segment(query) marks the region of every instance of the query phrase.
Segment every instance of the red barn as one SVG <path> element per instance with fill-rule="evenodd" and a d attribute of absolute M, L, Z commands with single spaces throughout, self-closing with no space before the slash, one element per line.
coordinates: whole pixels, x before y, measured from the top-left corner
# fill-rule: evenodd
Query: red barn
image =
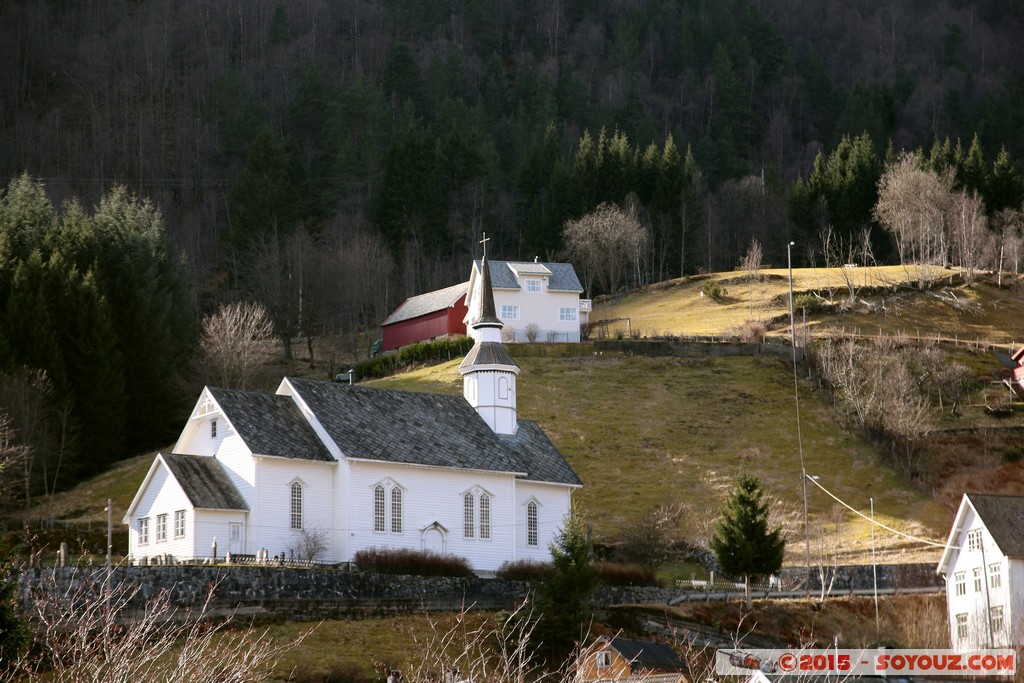
<path fill-rule="evenodd" d="M 465 300 L 469 282 L 465 282 L 460 284 L 408 298 L 382 323 L 383 350 L 388 351 L 413 343 L 451 335 L 466 335 L 467 330 L 464 320 L 468 311 Z"/>

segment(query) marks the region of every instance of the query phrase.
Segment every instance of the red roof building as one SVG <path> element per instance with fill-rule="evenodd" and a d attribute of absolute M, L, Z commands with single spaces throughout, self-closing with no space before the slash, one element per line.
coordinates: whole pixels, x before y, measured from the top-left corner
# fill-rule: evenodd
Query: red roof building
<path fill-rule="evenodd" d="M 382 323 L 383 350 L 387 351 L 396 349 L 409 344 L 445 336 L 466 335 L 467 329 L 464 320 L 468 311 L 465 300 L 469 282 L 465 282 L 460 284 L 408 298 Z"/>

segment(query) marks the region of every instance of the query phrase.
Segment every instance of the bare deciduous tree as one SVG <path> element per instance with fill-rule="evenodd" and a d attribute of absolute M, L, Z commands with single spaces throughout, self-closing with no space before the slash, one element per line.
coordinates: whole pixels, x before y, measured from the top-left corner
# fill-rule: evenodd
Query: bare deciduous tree
<path fill-rule="evenodd" d="M 36 634 L 31 651 L 0 673 L 2 683 L 26 680 L 68 681 L 186 681 L 201 682 L 230 681 L 264 681 L 280 656 L 300 643 L 309 632 L 290 642 L 278 644 L 253 628 L 232 629 L 232 618 L 211 620 L 211 608 L 216 586 L 212 587 L 196 610 L 177 610 L 163 591 L 146 601 L 141 600 L 142 585 L 128 581 L 109 581 L 106 570 L 90 571 L 80 570 L 68 590 L 50 584 L 35 592 L 27 614 Z"/>
<path fill-rule="evenodd" d="M 619 551 L 625 559 L 651 571 L 655 571 L 673 557 L 676 544 L 681 540 L 680 525 L 684 515 L 684 508 L 677 504 L 659 506 L 650 510 L 624 530 L 622 542 Z"/>
<path fill-rule="evenodd" d="M 217 312 L 205 318 L 202 323 L 201 347 L 204 365 L 210 381 L 222 387 L 245 389 L 266 352 L 267 343 L 273 336 L 274 328 L 266 310 L 260 303 L 239 302 L 219 307 Z"/>
<path fill-rule="evenodd" d="M 990 238 L 984 206 L 981 198 L 977 193 L 957 192 L 952 196 L 950 229 L 954 256 L 963 272 L 966 284 L 972 284 Z"/>
<path fill-rule="evenodd" d="M 624 210 L 616 205 L 604 203 L 588 214 L 577 220 L 566 222 L 564 230 L 564 240 L 572 256 L 582 268 L 587 291 L 589 296 L 595 280 L 602 291 L 609 293 L 617 291 L 632 269 L 633 282 L 640 282 L 640 273 L 648 239 L 648 230 L 640 223 L 635 210 Z"/>
<path fill-rule="evenodd" d="M 327 549 L 329 537 L 327 531 L 319 527 L 309 529 L 302 529 L 298 531 L 294 545 L 291 549 L 298 559 L 312 562 L 316 561 L 323 552 Z"/>
<path fill-rule="evenodd" d="M 902 265 L 916 264 L 919 268 L 919 283 L 922 287 L 929 279 L 929 267 L 946 265 L 949 255 L 949 244 L 947 222 L 953 195 L 953 180 L 950 174 L 939 175 L 921 168 L 913 154 L 903 154 L 896 162 L 888 167 L 879 182 L 878 201 L 873 212 L 875 217 L 894 237 Z"/>

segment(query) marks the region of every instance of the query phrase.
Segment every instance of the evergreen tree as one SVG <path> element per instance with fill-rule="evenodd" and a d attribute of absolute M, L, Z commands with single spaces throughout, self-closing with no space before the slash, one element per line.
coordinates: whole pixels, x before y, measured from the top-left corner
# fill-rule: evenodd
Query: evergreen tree
<path fill-rule="evenodd" d="M 264 125 L 250 146 L 244 167 L 231 193 L 230 201 L 232 213 L 228 237 L 231 246 L 238 252 L 243 252 L 266 236 L 275 235 L 285 235 L 291 232 L 298 219 L 299 211 L 299 193 L 295 186 L 288 160 L 283 147 L 269 126 Z"/>
<path fill-rule="evenodd" d="M 125 408 L 125 447 L 131 453 L 172 439 L 185 399 L 179 389 L 182 372 L 198 345 L 198 328 L 182 268 L 166 235 L 162 215 L 151 202 L 130 195 L 124 187 L 115 187 L 101 202 L 93 218 L 96 252 L 94 268 L 99 295 L 107 312 L 123 365 L 122 380 L 127 400 Z"/>
<path fill-rule="evenodd" d="M 1021 209 L 1024 202 L 1024 182 L 1006 148 L 1002 147 L 994 163 L 992 172 L 988 179 L 986 190 L 984 195 L 987 211 L 991 216 L 1005 209 Z"/>
<path fill-rule="evenodd" d="M 750 576 L 763 576 L 773 574 L 781 568 L 785 544 L 780 527 L 769 531 L 769 506 L 763 499 L 763 493 L 758 478 L 745 474 L 740 476 L 715 529 L 711 542 L 711 547 L 724 571 L 731 575 L 744 577 L 748 603 Z"/>
<path fill-rule="evenodd" d="M 598 574 L 591 560 L 586 527 L 581 513 L 574 509 L 565 519 L 561 530 L 550 548 L 552 555 L 553 570 L 540 584 L 536 593 L 536 608 L 539 620 L 532 634 L 536 653 L 551 667 L 561 666 L 585 636 L 592 616 L 589 600 L 598 583 Z"/>

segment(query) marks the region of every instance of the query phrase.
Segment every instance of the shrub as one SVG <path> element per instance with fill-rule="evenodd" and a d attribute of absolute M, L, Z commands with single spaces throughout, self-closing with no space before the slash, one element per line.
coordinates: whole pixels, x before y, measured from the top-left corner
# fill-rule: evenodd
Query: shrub
<path fill-rule="evenodd" d="M 715 281 L 708 280 L 704 282 L 701 288 L 701 295 L 716 302 L 721 301 L 726 294 L 726 288 Z"/>
<path fill-rule="evenodd" d="M 752 343 L 762 343 L 767 332 L 767 328 L 765 323 L 758 321 L 746 321 L 737 331 L 738 336 L 745 342 Z"/>
<path fill-rule="evenodd" d="M 601 562 L 596 564 L 600 579 L 604 584 L 612 586 L 659 586 L 660 583 L 652 570 L 642 568 L 637 565 Z"/>
<path fill-rule="evenodd" d="M 1024 456 L 1024 450 L 1016 446 L 1010 446 L 1004 451 L 1003 458 L 1006 463 L 1018 463 Z"/>
<path fill-rule="evenodd" d="M 819 298 L 811 294 L 803 293 L 805 294 L 794 295 L 793 304 L 794 313 L 798 311 L 804 310 L 809 314 L 818 313 L 824 311 L 827 307 L 826 303 Z"/>
<path fill-rule="evenodd" d="M 540 326 L 536 323 L 530 322 L 525 328 L 525 332 L 528 342 L 532 343 L 536 342 L 540 331 Z"/>
<path fill-rule="evenodd" d="M 505 580 L 526 581 L 532 582 L 541 580 L 547 577 L 553 569 L 551 563 L 542 563 L 531 560 L 520 560 L 513 562 L 507 562 L 503 563 L 497 572 L 497 578 Z"/>
<path fill-rule="evenodd" d="M 359 551 L 354 555 L 354 562 L 360 571 L 389 574 L 428 576 L 444 576 L 467 577 L 474 575 L 466 559 L 452 555 L 443 555 L 431 552 L 406 549 L 385 549 L 371 548 Z"/>
<path fill-rule="evenodd" d="M 472 347 L 474 342 L 471 338 L 463 336 L 453 336 L 404 346 L 392 353 L 378 355 L 355 365 L 356 380 L 385 377 L 394 374 L 414 365 L 425 363 L 442 362 L 466 354 Z"/>

